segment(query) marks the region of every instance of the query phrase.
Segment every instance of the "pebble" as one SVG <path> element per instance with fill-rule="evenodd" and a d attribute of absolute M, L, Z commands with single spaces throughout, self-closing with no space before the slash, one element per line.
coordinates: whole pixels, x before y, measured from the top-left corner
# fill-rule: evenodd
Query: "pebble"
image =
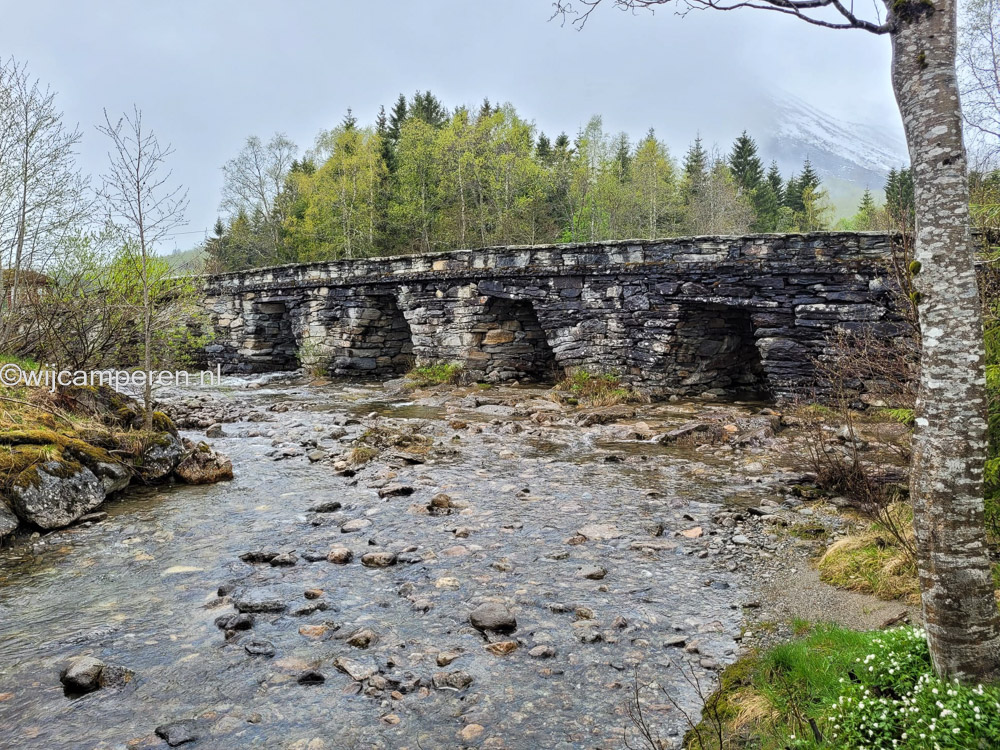
<path fill-rule="evenodd" d="M 361 559 L 363 565 L 367 567 L 380 568 L 388 567 L 396 564 L 397 560 L 397 556 L 393 553 L 385 551 L 366 553 Z"/>
<path fill-rule="evenodd" d="M 332 547 L 325 557 L 329 562 L 337 564 L 348 564 L 353 558 L 353 552 L 349 548 L 343 547 Z"/>
<path fill-rule="evenodd" d="M 501 641 L 488 644 L 483 647 L 492 654 L 501 656 L 510 654 L 518 648 L 518 643 L 515 641 Z"/>
<path fill-rule="evenodd" d="M 196 722 L 192 720 L 183 720 L 159 726 L 155 730 L 155 734 L 162 739 L 171 747 L 176 747 L 188 743 L 196 741 L 199 737 L 198 726 Z"/>
<path fill-rule="evenodd" d="M 432 681 L 433 686 L 439 689 L 443 688 L 447 689 L 462 690 L 472 684 L 473 678 L 465 672 L 461 671 L 454 671 L 447 673 L 442 672 L 433 674 Z"/>
<path fill-rule="evenodd" d="M 466 726 L 458 732 L 458 738 L 465 743 L 474 742 L 480 738 L 486 729 L 480 724 L 473 723 Z"/>
<path fill-rule="evenodd" d="M 106 665 L 101 660 L 90 656 L 79 656 L 70 660 L 61 674 L 60 679 L 67 691 L 78 693 L 88 693 L 99 689 L 101 674 Z"/>
<path fill-rule="evenodd" d="M 592 580 L 603 580 L 607 574 L 607 570 L 600 566 L 590 565 L 579 568 L 578 573 L 581 577 Z"/>
<path fill-rule="evenodd" d="M 273 657 L 276 652 L 274 645 L 269 641 L 261 639 L 252 639 L 244 644 L 244 648 L 247 653 L 251 655 L 258 656 Z"/>
<path fill-rule="evenodd" d="M 360 531 L 372 525 L 371 520 L 362 518 L 347 521 L 342 525 L 340 529 L 342 533 L 351 533 Z"/>
<path fill-rule="evenodd" d="M 375 633 L 369 629 L 363 629 L 356 632 L 349 637 L 346 642 L 353 647 L 362 649 L 366 649 L 376 641 L 377 637 Z"/>
<path fill-rule="evenodd" d="M 556 654 L 556 649 L 549 645 L 537 645 L 529 651 L 529 654 L 532 658 L 541 659 L 553 658 Z"/>
<path fill-rule="evenodd" d="M 487 602 L 476 608 L 469 616 L 470 623 L 478 630 L 505 633 L 512 632 L 517 628 L 516 618 L 507 607 L 497 602 Z"/>

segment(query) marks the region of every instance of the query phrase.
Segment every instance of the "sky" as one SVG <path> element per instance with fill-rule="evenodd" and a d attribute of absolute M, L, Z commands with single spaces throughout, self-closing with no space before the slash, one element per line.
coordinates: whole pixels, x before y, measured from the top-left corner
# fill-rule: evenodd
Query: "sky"
<path fill-rule="evenodd" d="M 767 94 L 786 92 L 842 119 L 900 129 L 889 79 L 890 40 L 859 31 L 831 31 L 772 13 L 696 11 L 680 18 L 667 7 L 634 15 L 613 9 L 607 0 L 581 31 L 551 20 L 552 0 L 131 0 L 33 0 L 29 3 L 8 1 L 0 28 L 0 57 L 13 57 L 54 90 L 65 120 L 84 131 L 78 160 L 85 171 L 98 176 L 107 164 L 107 145 L 96 129 L 105 108 L 115 117 L 137 104 L 162 143 L 173 146 L 172 179 L 189 190 L 187 223 L 161 252 L 197 246 L 218 217 L 223 164 L 237 153 L 247 136 L 285 132 L 304 152 L 319 131 L 339 124 L 349 106 L 363 124 L 372 122 L 381 104 L 389 108 L 399 94 L 429 89 L 448 105 L 477 105 L 484 99 L 515 104 L 519 112 L 549 135 L 580 130 L 593 114 L 602 114 L 606 130 L 640 136 L 652 127 L 678 154 L 699 132 L 725 150 L 742 128 L 746 108 L 762 106 Z"/>

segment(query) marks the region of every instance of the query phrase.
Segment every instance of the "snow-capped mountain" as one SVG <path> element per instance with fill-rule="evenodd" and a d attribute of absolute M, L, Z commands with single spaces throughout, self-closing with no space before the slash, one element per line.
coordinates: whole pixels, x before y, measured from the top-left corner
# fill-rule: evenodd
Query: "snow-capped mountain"
<path fill-rule="evenodd" d="M 832 186 L 841 182 L 853 183 L 861 191 L 868 186 L 875 193 L 880 192 L 889 170 L 907 165 L 909 159 L 900 128 L 895 122 L 882 126 L 849 122 L 835 117 L 793 96 L 784 95 L 771 99 L 760 132 L 769 134 L 760 138 L 759 145 L 764 158 L 776 160 L 784 175 L 800 170 L 804 160 L 808 157 L 822 178 Z"/>

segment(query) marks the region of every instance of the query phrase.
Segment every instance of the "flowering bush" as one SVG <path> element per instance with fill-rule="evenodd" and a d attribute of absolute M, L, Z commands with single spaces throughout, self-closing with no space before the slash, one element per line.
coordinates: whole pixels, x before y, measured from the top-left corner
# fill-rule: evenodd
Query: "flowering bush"
<path fill-rule="evenodd" d="M 823 727 L 827 746 L 877 750 L 885 748 L 959 748 L 963 750 L 1000 747 L 1000 691 L 996 688 L 973 687 L 945 682 L 934 675 L 923 629 L 904 627 L 873 635 L 870 652 L 862 658 L 858 657 L 848 675 L 840 678 L 842 692 L 837 701 L 831 705 Z M 816 747 L 815 737 L 797 739 L 797 747 Z"/>

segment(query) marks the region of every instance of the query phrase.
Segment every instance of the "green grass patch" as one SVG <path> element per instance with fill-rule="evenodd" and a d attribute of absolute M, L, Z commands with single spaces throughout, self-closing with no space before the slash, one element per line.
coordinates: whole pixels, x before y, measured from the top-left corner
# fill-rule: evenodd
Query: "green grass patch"
<path fill-rule="evenodd" d="M 605 406 L 641 402 L 646 400 L 640 392 L 623 384 L 618 376 L 610 374 L 595 374 L 583 369 L 578 369 L 568 376 L 556 386 L 556 391 L 568 392 L 571 396 L 566 402 L 588 406 Z"/>
<path fill-rule="evenodd" d="M 839 588 L 871 594 L 885 600 L 900 600 L 913 604 L 919 604 L 919 585 L 915 561 L 910 551 L 899 544 L 898 540 L 879 523 L 873 523 L 866 529 L 857 534 L 850 535 L 834 543 L 819 560 L 818 565 L 821 580 Z M 912 540 L 912 516 L 908 506 L 901 504 L 895 512 L 899 527 L 908 529 L 907 536 Z"/>
<path fill-rule="evenodd" d="M 407 378 L 422 385 L 458 384 L 465 369 L 461 364 L 453 363 L 437 363 L 430 365 L 416 367 L 407 374 Z"/>
<path fill-rule="evenodd" d="M 833 625 L 802 626 L 804 636 L 766 651 L 750 653 L 722 672 L 719 690 L 708 699 L 701 723 L 685 736 L 685 747 L 716 750 L 742 748 L 768 750 L 791 748 L 990 748 L 1000 746 L 1000 688 L 946 684 L 934 676 L 923 630 L 907 627 L 884 631 L 859 632 Z"/>

